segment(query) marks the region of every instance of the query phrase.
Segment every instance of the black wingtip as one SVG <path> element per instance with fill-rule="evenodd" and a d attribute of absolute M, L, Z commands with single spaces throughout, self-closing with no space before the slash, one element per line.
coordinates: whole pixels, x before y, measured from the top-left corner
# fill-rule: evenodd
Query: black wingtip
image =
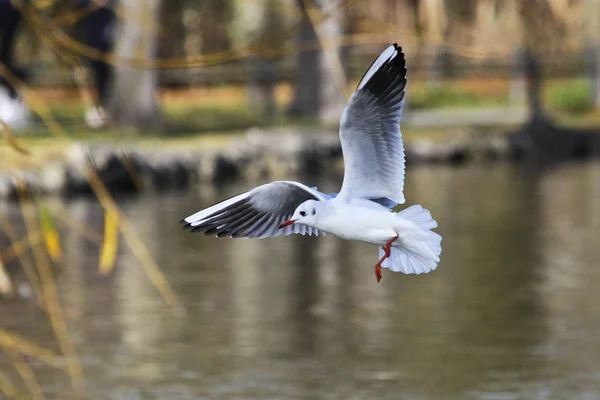
<path fill-rule="evenodd" d="M 396 103 L 402 100 L 404 96 L 404 90 L 407 82 L 406 73 L 407 73 L 405 55 L 401 47 L 396 42 L 391 45 L 397 53 L 390 54 L 386 59 L 380 60 L 381 57 L 385 55 L 389 48 L 389 46 L 374 60 L 361 79 L 359 85 L 359 89 L 366 90 L 385 103 L 391 102 Z M 376 71 L 371 71 L 377 62 L 378 66 Z M 369 79 L 362 83 L 365 78 Z"/>

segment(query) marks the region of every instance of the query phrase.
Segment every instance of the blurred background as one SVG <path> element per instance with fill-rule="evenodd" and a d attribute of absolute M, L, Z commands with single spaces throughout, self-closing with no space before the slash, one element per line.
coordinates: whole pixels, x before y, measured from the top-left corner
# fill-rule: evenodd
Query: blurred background
<path fill-rule="evenodd" d="M 0 399 L 600 399 L 600 250 L 597 237 L 600 221 L 600 1 L 589 0 L 0 0 L 0 365 Z M 274 179 L 297 179 L 326 193 L 339 191 L 344 168 L 337 132 L 341 112 L 362 74 L 384 48 L 395 41 L 405 50 L 409 80 L 402 124 L 407 163 L 406 205 L 420 203 L 431 211 L 444 238 L 440 265 L 431 275 L 410 276 L 386 272 L 378 285 L 371 272 L 378 255 L 375 247 L 330 237 L 291 237 L 262 240 L 215 239 L 183 230 L 177 221 L 220 200 Z"/>

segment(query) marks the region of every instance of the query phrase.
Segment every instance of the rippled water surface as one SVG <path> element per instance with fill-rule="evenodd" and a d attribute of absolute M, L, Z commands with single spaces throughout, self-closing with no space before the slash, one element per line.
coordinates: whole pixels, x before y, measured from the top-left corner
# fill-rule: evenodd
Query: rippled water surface
<path fill-rule="evenodd" d="M 385 272 L 379 285 L 372 275 L 378 252 L 374 246 L 347 242 L 331 237 L 291 237 L 261 240 L 236 240 L 211 238 L 181 230 L 178 220 L 199 208 L 252 186 L 257 182 L 218 189 L 120 199 L 120 203 L 185 305 L 185 315 L 176 315 L 162 300 L 128 248 L 121 245 L 114 274 L 105 277 L 98 272 L 98 244 L 60 222 L 65 262 L 54 271 L 69 326 L 85 375 L 86 399 L 600 399 L 600 164 L 579 164 L 559 166 L 540 173 L 516 166 L 411 168 L 405 193 L 410 202 L 426 205 L 438 221 L 444 239 L 441 265 L 432 275 L 410 276 Z M 58 351 L 51 327 L 43 312 L 28 299 L 0 300 L 0 327 Z M 66 374 L 32 360 L 32 366 L 49 399 L 81 398 L 70 390 Z M 72 217 L 89 223 L 101 238 L 103 219 L 100 207 L 91 200 L 62 201 Z M 314 183 L 326 191 L 336 189 L 337 178 Z M 4 203 L 4 214 L 16 218 L 17 208 Z M 8 372 L 11 365 L 3 354 L 0 364 Z M 26 281 L 17 271 L 16 281 Z"/>

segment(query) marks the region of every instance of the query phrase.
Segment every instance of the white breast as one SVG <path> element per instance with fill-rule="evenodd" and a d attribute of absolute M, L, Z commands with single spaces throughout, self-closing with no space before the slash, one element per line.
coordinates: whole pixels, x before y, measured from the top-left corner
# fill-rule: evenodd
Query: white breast
<path fill-rule="evenodd" d="M 362 205 L 349 204 L 342 201 L 335 201 L 335 199 L 330 201 L 326 210 L 320 215 L 317 228 L 323 231 L 334 235 L 344 239 L 360 241 L 378 245 L 383 244 L 396 235 L 394 228 L 395 215 L 385 208 L 372 202 L 367 202 L 376 205 L 367 207 Z"/>

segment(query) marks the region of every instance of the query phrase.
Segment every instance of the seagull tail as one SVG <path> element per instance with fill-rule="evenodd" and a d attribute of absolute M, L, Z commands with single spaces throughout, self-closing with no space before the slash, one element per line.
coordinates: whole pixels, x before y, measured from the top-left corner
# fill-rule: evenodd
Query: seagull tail
<path fill-rule="evenodd" d="M 391 248 L 391 256 L 382 262 L 382 267 L 387 268 L 393 271 L 408 274 L 418 274 L 430 272 L 436 268 L 440 258 L 442 236 L 430 230 L 438 226 L 436 221 L 432 217 L 429 211 L 418 205 L 414 205 L 402 211 L 396 215 L 417 225 L 422 230 L 412 233 L 410 237 L 403 237 L 401 241 L 397 241 L 398 244 Z M 379 257 L 384 257 L 384 251 L 379 248 Z"/>

